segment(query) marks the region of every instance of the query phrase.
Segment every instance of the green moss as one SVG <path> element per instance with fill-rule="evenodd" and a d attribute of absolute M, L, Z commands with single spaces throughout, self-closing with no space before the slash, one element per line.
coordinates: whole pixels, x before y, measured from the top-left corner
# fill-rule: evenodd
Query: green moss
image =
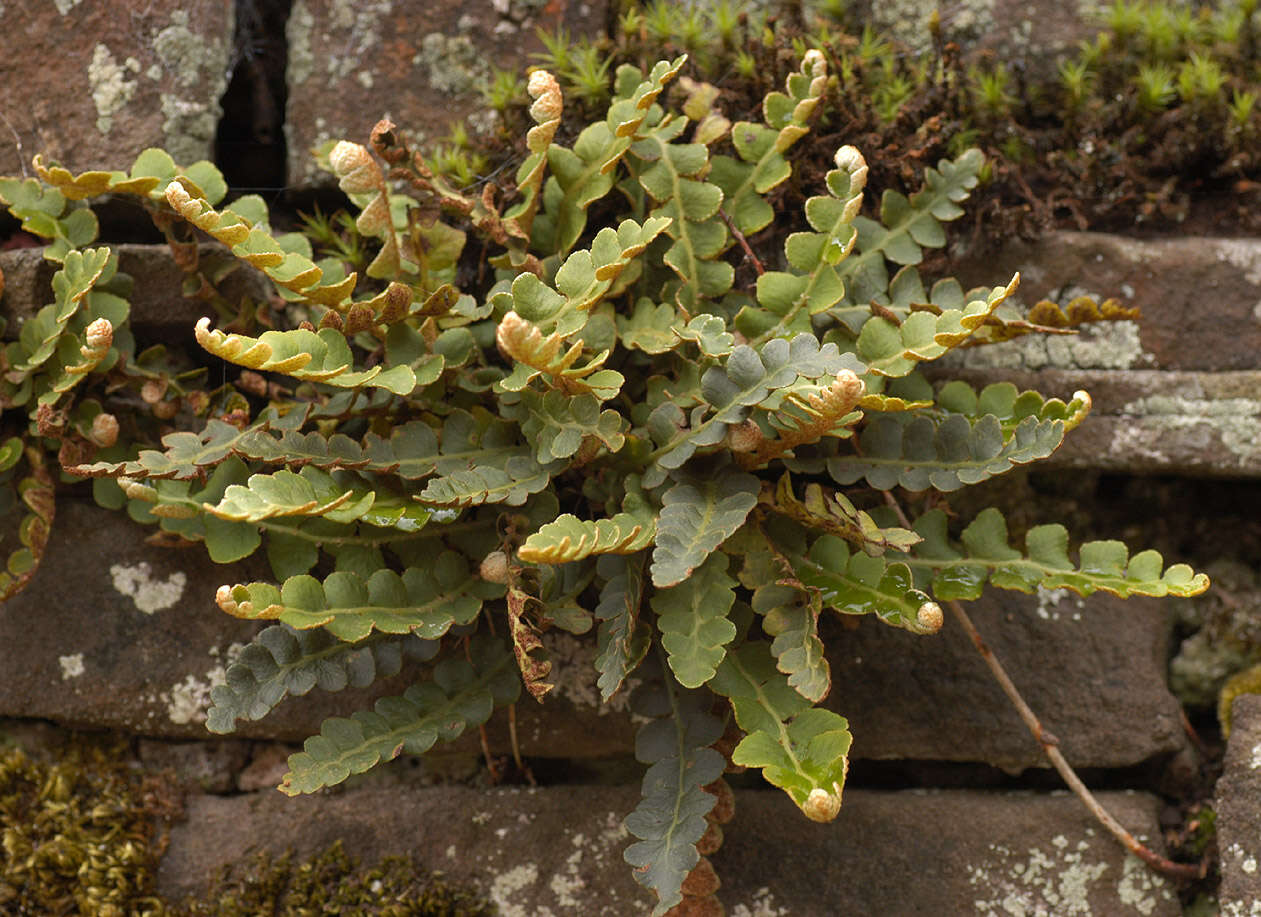
<path fill-rule="evenodd" d="M 349 856 L 339 841 L 307 861 L 295 861 L 290 852 L 274 859 L 267 851 L 257 855 L 246 866 L 222 872 L 215 888 L 200 901 L 185 903 L 188 915 L 215 915 L 219 917 L 254 917 L 261 914 L 300 917 L 331 914 L 378 915 L 382 917 L 478 917 L 495 913 L 493 906 L 471 891 L 447 884 L 439 874 L 426 872 L 407 857 L 388 857 L 372 869 L 361 868 L 358 859 Z"/>
<path fill-rule="evenodd" d="M 52 763 L 40 762 L 14 747 L 0 752 L 0 848 L 0 912 L 12 914 L 91 914 L 100 917 L 163 915 L 169 912 L 154 893 L 158 846 L 153 829 L 154 800 L 170 795 L 157 791 L 161 786 L 122 766 L 126 750 L 115 743 L 77 740 Z"/>

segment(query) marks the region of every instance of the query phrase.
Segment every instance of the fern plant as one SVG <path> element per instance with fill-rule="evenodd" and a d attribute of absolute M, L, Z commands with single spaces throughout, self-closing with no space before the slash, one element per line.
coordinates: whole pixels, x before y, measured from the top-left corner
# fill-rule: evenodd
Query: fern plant
<path fill-rule="evenodd" d="M 662 912 L 713 889 L 708 863 L 730 792 L 720 778 L 728 765 L 757 769 L 814 821 L 838 817 L 852 740 L 844 717 L 822 706 L 832 678 L 818 623 L 824 612 L 867 616 L 929 638 L 943 626 L 942 602 L 979 597 L 984 587 L 1191 596 L 1207 588 L 1207 577 L 1110 540 L 1070 550 L 1062 526 L 1032 527 L 1015 546 L 997 508 L 955 526 L 941 496 L 1049 455 L 1091 409 L 1085 392 L 1067 402 L 1010 386 L 931 385 L 919 367 L 953 350 L 1115 316 L 1108 308 L 1017 310 L 1010 302 L 1018 276 L 975 291 L 918 273 L 926 249 L 940 248 L 984 166 L 975 149 L 926 170 L 918 193 L 885 192 L 869 216 L 862 213 L 868 166 L 857 148 L 841 146 L 801 213 L 776 212 L 777 190 L 800 172 L 793 145 L 810 131 L 828 76 L 824 55 L 811 50 L 754 121 L 729 122 L 703 84 L 690 84 L 674 108 L 664 96 L 686 59 L 618 68 L 608 111 L 564 145 L 557 141 L 562 93 L 545 70 L 529 76 L 532 126 L 512 188 L 467 193 L 446 183 L 387 121 L 373 129 L 370 148 L 343 141 L 319 154 L 358 212 L 353 228 L 372 256 L 361 281 L 333 247 L 317 259 L 307 236 L 272 232 L 263 202 L 247 196 L 227 205 L 209 166 L 181 170 L 148 152 L 131 172 L 74 174 L 36 162 L 41 181 L 0 192 L 68 265 L 61 300 L 8 358 L 16 373 L 55 353 L 101 255 L 78 251 L 74 226 L 39 220 L 35 197 L 133 193 L 153 201 L 159 222 L 187 221 L 270 278 L 284 307 L 265 330 L 246 308 L 229 333 L 200 321 L 194 335 L 203 350 L 244 370 L 237 383 L 199 398 L 206 419 L 153 441 L 114 442 L 67 470 L 96 479 L 97 496 L 179 541 L 203 541 L 213 560 L 229 563 L 264 548 L 275 580 L 223 585 L 215 600 L 227 614 L 267 622 L 213 691 L 208 727 L 219 734 L 270 714 L 287 696 L 368 684 L 416 658 L 427 673 L 403 693 L 347 718 L 330 718 L 291 760 L 280 789 L 294 795 L 332 786 L 383 761 L 454 739 L 527 693 L 543 703 L 553 686 L 548 630 L 586 634 L 599 645 L 592 677 L 605 701 L 634 688 L 642 725 L 635 753 L 648 766 L 625 857 Z"/>

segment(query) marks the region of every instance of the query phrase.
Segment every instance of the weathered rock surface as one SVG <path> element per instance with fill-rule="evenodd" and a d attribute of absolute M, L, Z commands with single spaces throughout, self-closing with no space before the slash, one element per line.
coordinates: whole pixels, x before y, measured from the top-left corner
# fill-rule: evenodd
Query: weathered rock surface
<path fill-rule="evenodd" d="M 369 132 L 379 118 L 390 117 L 412 143 L 438 141 L 455 123 L 467 118 L 470 135 L 492 130 L 494 114 L 480 106 L 478 90 L 491 82 L 493 66 L 523 71 L 531 53 L 541 49 L 535 27 L 551 30 L 563 24 L 572 35 L 592 34 L 603 28 L 607 8 L 604 0 L 565 0 L 544 4 L 514 0 L 460 4 L 337 3 L 330 0 L 295 0 L 288 22 L 288 97 L 285 129 L 288 142 L 289 185 L 329 184 L 329 177 L 316 168 L 310 150 L 328 141 L 345 139 L 366 144 Z"/>
<path fill-rule="evenodd" d="M 216 586 L 270 576 L 261 557 L 228 568 L 211 563 L 200 549 L 162 550 L 142 544 L 147 531 L 117 513 L 63 498 L 48 554 L 30 588 L 0 607 L 0 716 L 42 717 L 70 725 L 120 728 L 143 735 L 203 738 L 209 688 L 219 679 L 234 644 L 247 643 L 259 625 L 227 617 L 213 603 Z M 1180 748 L 1185 741 L 1178 726 L 1177 705 L 1164 684 L 1167 619 L 1161 606 L 1140 600 L 998 593 L 972 605 L 976 624 L 1076 766 L 1127 766 Z M 949 624 L 937 637 L 917 637 L 864 619 L 855 631 L 837 629 L 830 642 L 835 688 L 827 703 L 850 719 L 857 757 L 985 762 L 1013 770 L 1044 764 L 1040 753 L 962 632 Z M 517 732 L 526 756 L 598 757 L 630 754 L 634 729 L 622 708 L 600 708 L 592 677 L 595 643 L 560 635 L 552 639 L 556 693 L 543 706 L 526 699 L 517 705 Z M 263 721 L 239 724 L 239 736 L 300 740 L 318 731 L 321 719 L 370 706 L 372 696 L 400 693 L 417 673 L 409 668 L 366 689 L 292 698 Z M 494 749 L 511 749 L 506 717 L 501 713 L 486 727 Z M 476 750 L 478 738 L 469 734 L 453 750 Z"/>
<path fill-rule="evenodd" d="M 1031 244 L 1013 241 L 1001 249 L 964 257 L 956 267 L 963 286 L 1004 284 L 1016 271 L 1022 275 L 1017 297 L 1028 306 L 1044 298 L 1059 302 L 1083 294 L 1102 299 L 1115 296 L 1124 306 L 1141 308 L 1140 322 L 1110 322 L 1086 327 L 1079 336 L 1029 336 L 997 345 L 965 351 L 943 361 L 945 365 L 1022 370 L 1062 369 L 1135 370 L 1149 369 L 1214 372 L 1261 369 L 1261 240 L 1238 238 L 1181 238 L 1143 240 L 1103 233 L 1056 232 Z"/>
<path fill-rule="evenodd" d="M 718 895 L 731 915 L 941 914 L 1172 915 L 1180 913 L 1174 891 L 1099 829 L 1078 801 L 1069 795 L 848 791 L 840 817 L 828 826 L 808 822 L 779 791 L 736 791 L 736 818 L 724 828 L 724 844 L 711 859 L 723 883 Z M 314 852 L 339 839 L 367 864 L 391 853 L 412 853 L 426 868 L 441 869 L 451 881 L 473 883 L 498 904 L 504 917 L 574 914 L 619 915 L 646 912 L 652 899 L 635 883 L 621 853 L 631 840 L 620 823 L 637 802 L 636 788 L 578 787 L 476 790 L 462 787 L 384 788 L 369 785 L 326 796 L 289 799 L 277 793 L 192 798 L 185 823 L 175 827 L 159 873 L 159 892 L 171 898 L 200 894 L 219 866 L 241 860 L 256 850 Z M 1139 837 L 1158 838 L 1155 799 L 1141 794 L 1103 793 L 1101 802 Z"/>
<path fill-rule="evenodd" d="M 1187 742 L 1179 724 L 1179 705 L 1164 681 L 1169 611 L 1155 600 L 1133 599 L 1124 601 L 1098 594 L 1085 600 L 1063 589 L 1032 596 L 992 589 L 982 600 L 968 604 L 969 615 L 1046 729 L 1059 738 L 1066 757 L 1077 767 L 1123 767 L 1182 748 Z M 923 638 L 864 618 L 857 629 L 828 640 L 834 688 L 826 704 L 848 718 L 854 738 L 853 757 L 985 762 L 1011 770 L 1046 766 L 1045 758 L 962 629 L 949 615 L 941 634 Z"/>
<path fill-rule="evenodd" d="M 74 170 L 128 168 L 136 155 L 148 146 L 163 146 L 181 163 L 210 157 L 232 53 L 233 3 L 229 0 L 195 0 L 178 4 L 120 4 L 59 0 L 49 3 L 8 3 L 3 13 L 5 54 L 0 55 L 0 110 L 4 115 L 0 161 L 0 175 L 21 175 L 37 152 Z"/>
<path fill-rule="evenodd" d="M 1261 695 L 1242 695 L 1235 700 L 1232 709 L 1233 730 L 1228 745 L 1223 774 L 1216 787 L 1217 833 L 1222 875 L 1219 897 L 1222 917 L 1258 917 L 1261 913 Z"/>

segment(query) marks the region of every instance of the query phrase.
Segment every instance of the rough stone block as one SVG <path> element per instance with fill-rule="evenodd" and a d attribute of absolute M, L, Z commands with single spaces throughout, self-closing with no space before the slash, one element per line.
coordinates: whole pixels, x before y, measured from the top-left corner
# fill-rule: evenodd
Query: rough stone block
<path fill-rule="evenodd" d="M 1108 322 L 1085 327 L 1077 337 L 1032 335 L 1001 344 L 959 352 L 943 360 L 943 365 L 1020 370 L 1165 370 L 1215 372 L 1261 369 L 1261 240 L 1238 238 L 1182 238 L 1143 240 L 1103 233 L 1056 232 L 1034 243 L 1012 242 L 998 251 L 982 251 L 963 257 L 955 267 L 964 286 L 1004 284 L 1016 271 L 1022 275 L 1017 298 L 1029 306 L 1045 297 L 1058 302 L 1080 295 L 1118 299 L 1124 306 L 1141 308 L 1142 316 L 1139 322 Z"/>
<path fill-rule="evenodd" d="M 334 0 L 294 0 L 287 28 L 289 46 L 286 130 L 289 157 L 288 184 L 299 187 L 331 181 L 314 164 L 310 150 L 329 140 L 346 139 L 366 144 L 369 132 L 379 118 L 390 117 L 413 144 L 435 141 L 447 133 L 453 122 L 467 119 L 470 134 L 487 133 L 493 126 L 494 113 L 481 108 L 477 92 L 491 80 L 492 66 L 524 70 L 530 53 L 543 48 L 535 33 L 536 26 L 551 30 L 562 24 L 573 35 L 592 34 L 603 28 L 607 8 L 604 0 L 557 0 L 546 5 L 518 0 L 483 0 L 461 4 L 394 4 L 380 0 L 352 5 Z"/>
<path fill-rule="evenodd" d="M 142 539 L 154 530 L 135 525 L 122 513 L 103 510 L 90 503 L 64 497 L 60 500 L 46 557 L 29 587 L 0 607 L 0 716 L 46 718 L 65 725 L 119 729 L 136 734 L 169 737 L 208 738 L 204 725 L 210 687 L 220 678 L 235 645 L 247 643 L 258 629 L 257 623 L 229 618 L 214 603 L 215 588 L 225 582 L 247 582 L 270 573 L 261 557 L 231 566 L 215 566 L 201 549 L 151 549 Z M 297 698 L 283 725 L 244 724 L 239 734 L 300 738 L 317 730 L 324 715 L 342 714 L 369 703 L 371 695 L 352 689 L 340 694 Z M 397 677 L 374 687 L 398 693 L 408 682 Z"/>
<path fill-rule="evenodd" d="M 4 115 L 0 161 L 0 175 L 21 175 L 37 152 L 76 170 L 128 168 L 136 155 L 148 146 L 163 146 L 181 163 L 210 158 L 232 54 L 233 4 L 230 0 L 193 0 L 176 5 L 58 0 L 51 2 L 6 4 L 3 16 L 5 54 L 0 55 L 0 110 Z"/>
<path fill-rule="evenodd" d="M 1033 914 L 1171 917 L 1180 913 L 1174 890 L 1106 835 L 1074 797 L 1068 795 L 849 791 L 838 819 L 829 825 L 810 823 L 779 791 L 736 791 L 736 819 L 724 828 L 724 843 L 711 859 L 723 884 L 717 895 L 732 915 L 937 914 Z M 175 827 L 159 873 L 159 891 L 169 899 L 202 894 L 215 870 L 261 849 L 309 855 L 338 839 L 367 865 L 388 854 L 411 853 L 426 868 L 442 870 L 449 881 L 472 883 L 497 904 L 504 917 L 645 914 L 652 900 L 634 881 L 621 853 L 630 841 L 620 822 L 638 801 L 636 788 L 558 786 L 541 789 L 379 788 L 370 785 L 331 795 L 289 799 L 273 793 L 226 798 L 203 796 L 190 800 L 187 821 Z M 1099 798 L 1120 822 L 1142 838 L 1159 838 L 1154 798 L 1142 794 L 1104 793 Z"/>
<path fill-rule="evenodd" d="M 1217 831 L 1222 877 L 1219 898 L 1222 917 L 1261 917 L 1261 780 L 1261 695 L 1242 695 L 1235 700 L 1232 709 L 1233 730 L 1229 740 L 1223 773 L 1216 786 Z"/>

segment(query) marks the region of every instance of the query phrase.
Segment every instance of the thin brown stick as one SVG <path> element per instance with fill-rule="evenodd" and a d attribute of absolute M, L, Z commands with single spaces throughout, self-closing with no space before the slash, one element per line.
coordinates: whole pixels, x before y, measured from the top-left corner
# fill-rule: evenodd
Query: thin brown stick
<path fill-rule="evenodd" d="M 730 231 L 754 266 L 756 272 L 759 276 L 765 273 L 764 267 L 748 243 L 746 238 L 740 230 L 736 227 L 728 214 L 720 207 L 719 213 Z"/>
<path fill-rule="evenodd" d="M 1081 780 L 1059 750 L 1057 739 L 1043 727 L 1036 715 L 1027 704 L 977 630 L 961 604 L 956 600 L 947 600 L 947 605 L 968 634 L 997 681 L 1044 752 L 1066 783 L 1104 827 L 1130 851 L 1157 871 L 1172 877 L 1188 879 L 1204 878 L 1207 871 L 1207 860 L 1197 865 L 1176 863 L 1156 853 L 1141 843 L 1102 806 Z"/>
<path fill-rule="evenodd" d="M 514 761 L 519 771 L 525 778 L 530 786 L 537 786 L 537 782 L 531 770 L 524 762 L 520 750 L 518 736 L 516 710 L 516 703 L 509 704 L 509 722 L 510 742 Z"/>
<path fill-rule="evenodd" d="M 1044 728 L 984 640 L 959 601 L 946 599 L 946 604 L 967 633 L 996 680 L 1037 742 L 1062 778 L 1099 822 L 1131 852 L 1158 872 L 1175 878 L 1200 879 L 1207 875 L 1207 857 L 1197 865 L 1176 863 L 1156 853 L 1141 843 L 1102 806 L 1078 776 L 1059 749 L 1059 740 Z M 905 527 L 910 528 L 911 523 L 894 496 L 889 491 L 883 491 L 885 502 L 894 510 Z"/>

